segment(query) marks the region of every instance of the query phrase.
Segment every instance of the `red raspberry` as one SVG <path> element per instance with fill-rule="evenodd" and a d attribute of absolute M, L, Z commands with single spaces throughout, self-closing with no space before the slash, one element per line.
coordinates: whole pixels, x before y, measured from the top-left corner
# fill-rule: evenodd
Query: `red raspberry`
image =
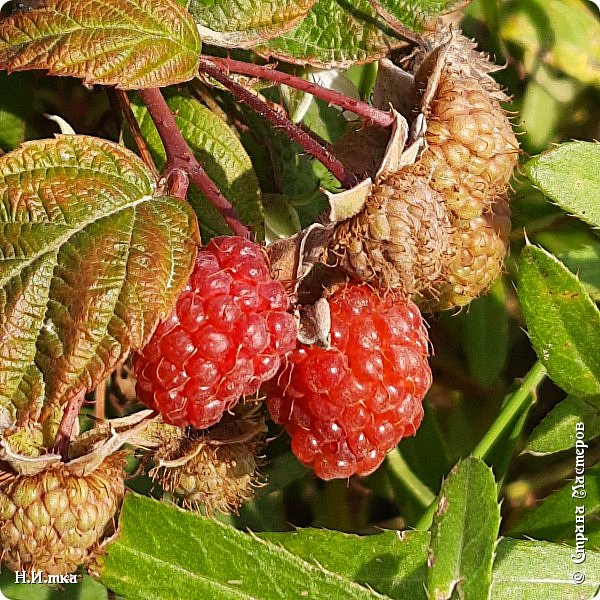
<path fill-rule="evenodd" d="M 374 471 L 382 462 L 387 452 L 397 445 L 401 438 L 414 435 L 423 417 L 422 401 L 433 380 L 428 363 L 428 336 L 418 308 L 390 292 L 382 299 L 368 285 L 350 285 L 334 295 L 330 301 L 331 317 L 331 349 L 301 344 L 292 354 L 277 379 L 267 385 L 268 405 L 272 420 L 284 425 L 292 439 L 291 447 L 297 458 L 306 465 L 312 467 L 321 479 L 345 478 L 354 474 L 367 475 Z"/>
<path fill-rule="evenodd" d="M 273 377 L 279 369 L 281 357 L 296 346 L 296 328 L 294 318 L 287 312 L 289 301 L 283 286 L 271 279 L 262 246 L 239 237 L 220 237 L 212 240 L 204 250 L 199 251 L 194 269 L 169 318 L 160 324 L 147 346 L 134 359 L 137 382 L 136 390 L 139 400 L 151 408 L 160 411 L 168 423 L 202 429 L 217 423 L 225 411 L 234 406 L 240 397 L 256 393 L 262 383 Z"/>

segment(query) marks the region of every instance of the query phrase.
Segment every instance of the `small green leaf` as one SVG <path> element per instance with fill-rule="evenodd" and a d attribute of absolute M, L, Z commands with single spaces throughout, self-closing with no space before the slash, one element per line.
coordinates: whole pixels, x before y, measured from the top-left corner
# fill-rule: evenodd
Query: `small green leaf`
<path fill-rule="evenodd" d="M 491 469 L 479 459 L 469 458 L 458 463 L 442 487 L 438 508 L 432 528 L 428 562 L 430 566 L 427 583 L 429 597 L 439 600 L 454 597 L 477 600 L 488 597 L 492 576 L 492 565 L 500 521 L 496 484 Z"/>
<path fill-rule="evenodd" d="M 193 18 L 174 0 L 114 0 L 109 3 L 102 0 L 89 0 L 85 2 L 74 2 L 70 0 L 44 0 L 43 6 L 24 11 L 18 11 L 0 20 L 0 69 L 11 71 L 43 69 L 54 75 L 79 77 L 89 84 L 114 85 L 122 89 L 135 89 L 165 86 L 189 80 L 196 74 L 201 44 Z"/>
<path fill-rule="evenodd" d="M 584 474 L 584 485 L 580 486 L 578 481 L 574 479 L 558 491 L 545 498 L 543 502 L 524 515 L 514 527 L 509 532 L 512 537 L 522 536 L 558 542 L 566 542 L 574 545 L 575 534 L 576 514 L 584 517 L 586 522 L 590 522 L 600 517 L 600 464 L 586 470 Z M 579 457 L 581 469 L 585 464 L 585 453 L 590 451 L 580 445 L 580 453 L 573 456 L 573 466 Z M 575 431 L 573 427 L 573 438 L 575 438 Z M 584 507 L 579 509 L 576 513 L 576 507 Z M 584 497 L 580 496 L 585 493 Z"/>
<path fill-rule="evenodd" d="M 525 541 L 510 539 L 502 539 L 498 546 L 494 563 L 494 574 L 490 596 L 491 600 L 571 600 L 592 599 L 600 586 L 600 552 L 586 552 L 586 562 L 578 566 L 573 563 L 571 556 L 573 549 L 563 545 L 540 541 Z M 573 574 L 576 570 L 584 573 L 585 581 L 579 584 L 573 583 Z"/>
<path fill-rule="evenodd" d="M 523 250 L 519 259 L 519 282 L 518 295 L 533 347 L 555 383 L 571 394 L 582 396 L 600 395 L 600 313 L 577 278 L 556 258 L 541 248 L 527 245 Z"/>
<path fill-rule="evenodd" d="M 7 151 L 13 150 L 26 139 L 26 133 L 31 121 L 34 117 L 35 83 L 31 74 L 22 73 L 14 74 L 10 76 L 5 73 L 0 73 L 0 149 Z"/>
<path fill-rule="evenodd" d="M 525 164 L 525 170 L 530 180 L 543 192 L 563 209 L 595 227 L 600 227 L 600 205 L 597 201 L 597 194 L 600 187 L 600 143 L 578 141 L 565 143 L 547 152 L 535 157 Z"/>
<path fill-rule="evenodd" d="M 232 204 L 242 221 L 253 229 L 259 239 L 263 237 L 264 224 L 260 192 L 257 179 L 249 157 L 235 133 L 220 117 L 187 93 L 170 90 L 164 92 L 167 103 L 174 114 L 176 122 L 194 155 L 225 196 Z M 197 214 L 204 243 L 216 235 L 230 235 L 231 231 L 218 211 L 196 188 L 192 187 L 189 194 L 189 200 Z M 146 108 L 138 99 L 131 105 L 156 163 L 161 168 L 167 159 L 164 148 L 155 126 Z"/>
<path fill-rule="evenodd" d="M 508 347 L 508 316 L 505 305 L 506 297 L 503 281 L 499 279 L 488 294 L 473 301 L 469 306 L 469 311 L 464 313 L 463 322 L 463 346 L 465 350 L 470 373 L 478 382 L 485 386 L 490 386 L 495 383 L 505 364 Z"/>
<path fill-rule="evenodd" d="M 422 31 L 427 24 L 435 23 L 435 17 L 447 12 L 449 12 L 460 6 L 461 8 L 468 4 L 459 0 L 404 0 L 402 3 L 397 0 L 377 0 L 382 9 L 409 29 L 416 31 Z"/>
<path fill-rule="evenodd" d="M 225 47 L 248 47 L 262 43 L 272 38 L 283 34 L 300 23 L 316 0 L 273 0 L 266 2 L 259 0 L 187 0 L 187 7 L 195 20 L 204 43 Z"/>
<path fill-rule="evenodd" d="M 591 297 L 596 302 L 600 301 L 600 243 L 595 243 L 592 245 L 588 245 L 581 247 L 571 247 L 562 252 L 558 253 L 557 256 L 572 272 L 576 273 L 579 279 L 584 286 Z"/>
<path fill-rule="evenodd" d="M 3 423 L 12 423 L 16 417 L 37 419 L 44 403 L 64 404 L 82 389 L 92 390 L 133 349 L 141 348 L 149 339 L 159 319 L 167 316 L 192 268 L 198 240 L 196 218 L 187 204 L 171 197 L 153 197 L 157 187 L 151 173 L 136 155 L 115 143 L 85 136 L 61 135 L 55 138 L 29 142 L 0 158 L 0 404 Z"/>
<path fill-rule="evenodd" d="M 100 576 L 101 582 L 116 593 L 131 600 L 152 598 L 156 599 L 249 598 L 273 599 L 294 598 L 376 599 L 382 596 L 318 565 L 312 564 L 296 556 L 281 546 L 237 530 L 213 520 L 140 496 L 128 494 L 123 502 L 118 539 L 108 545 Z"/>
<path fill-rule="evenodd" d="M 317 529 L 302 529 L 292 533 L 261 533 L 260 537 L 282 546 L 292 553 L 322 567 L 395 599 L 426 599 L 426 594 L 423 585 L 427 573 L 426 554 L 430 533 L 423 531 L 385 531 L 376 535 L 360 536 Z"/>
<path fill-rule="evenodd" d="M 277 194 L 265 194 L 263 197 L 263 203 L 265 215 L 265 223 L 268 242 L 289 237 L 301 230 L 301 223 L 297 212 L 285 196 Z"/>
<path fill-rule="evenodd" d="M 600 435 L 600 400 L 596 399 L 596 407 L 583 399 L 572 396 L 568 396 L 565 400 L 556 405 L 533 431 L 530 436 L 524 451 L 532 454 L 539 455 L 549 454 L 566 450 L 573 447 L 576 441 L 575 428 L 578 423 L 583 423 L 585 427 L 585 441 L 590 440 Z"/>
<path fill-rule="evenodd" d="M 272 40 L 254 49 L 259 53 L 266 56 L 274 56 L 298 64 L 309 64 L 320 68 L 347 67 L 357 62 L 373 61 L 384 56 L 393 48 L 405 46 L 407 44 L 394 34 L 376 12 L 368 0 L 318 0 L 299 26 L 282 36 Z"/>

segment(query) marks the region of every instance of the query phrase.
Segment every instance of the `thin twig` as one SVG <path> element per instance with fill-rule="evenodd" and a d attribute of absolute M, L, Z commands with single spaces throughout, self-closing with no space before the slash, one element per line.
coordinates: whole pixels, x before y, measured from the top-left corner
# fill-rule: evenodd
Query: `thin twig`
<path fill-rule="evenodd" d="M 129 129 L 141 157 L 144 162 L 153 174 L 156 180 L 159 180 L 159 174 L 145 140 L 142 134 L 138 123 L 132 111 L 129 99 L 126 92 L 122 90 L 114 90 L 115 96 L 122 114 Z"/>
<path fill-rule="evenodd" d="M 395 119 L 391 113 L 378 109 L 364 102 L 350 98 L 341 93 L 308 81 L 302 78 L 276 70 L 267 66 L 263 66 L 227 58 L 207 57 L 205 58 L 223 70 L 280 83 L 310 94 L 326 102 L 330 105 L 334 105 L 357 114 L 373 124 L 385 128 L 390 127 Z"/>
<path fill-rule="evenodd" d="M 170 192 L 181 197 L 181 177 L 174 172 L 179 171 L 187 174 L 189 178 L 215 207 L 223 217 L 228 225 L 237 236 L 250 237 L 251 233 L 241 221 L 230 203 L 223 195 L 194 156 L 182 135 L 176 123 L 175 119 L 158 88 L 140 90 L 140 95 L 154 122 L 163 143 L 167 157 L 167 161 L 162 174 L 168 180 L 174 174 L 176 183 Z"/>
<path fill-rule="evenodd" d="M 253 93 L 231 79 L 212 62 L 208 60 L 200 59 L 199 70 L 217 81 L 230 91 L 239 101 L 246 104 L 299 144 L 310 154 L 323 163 L 338 180 L 345 189 L 349 189 L 357 184 L 357 177 L 350 171 L 330 152 L 304 131 L 293 123 L 285 116 L 272 109 L 269 105 Z"/>
<path fill-rule="evenodd" d="M 85 399 L 86 389 L 84 388 L 75 396 L 69 400 L 65 409 L 53 446 L 53 452 L 62 456 L 65 461 L 68 459 L 68 453 L 71 434 L 75 423 L 79 415 L 82 406 Z"/>

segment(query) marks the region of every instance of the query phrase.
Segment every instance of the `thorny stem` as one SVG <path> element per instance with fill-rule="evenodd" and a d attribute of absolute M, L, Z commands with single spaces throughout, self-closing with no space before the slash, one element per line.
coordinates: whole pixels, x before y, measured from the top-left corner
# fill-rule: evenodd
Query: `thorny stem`
<path fill-rule="evenodd" d="M 306 151 L 325 165 L 340 182 L 345 189 L 349 189 L 357 184 L 357 177 L 350 171 L 330 152 L 304 131 L 293 123 L 285 116 L 272 109 L 268 104 L 253 93 L 231 79 L 212 62 L 205 59 L 200 60 L 199 70 L 217 81 L 227 89 L 241 102 L 246 104 L 303 147 Z"/>
<path fill-rule="evenodd" d="M 521 385 L 510 397 L 503 407 L 499 415 L 472 452 L 471 456 L 483 459 L 487 457 L 497 441 L 505 431 L 514 421 L 517 416 L 528 410 L 533 404 L 536 390 L 546 376 L 546 369 L 541 362 L 537 361 L 524 378 Z M 434 514 L 437 509 L 438 499 L 427 508 L 416 525 L 416 529 L 425 530 L 429 529 L 433 521 Z"/>
<path fill-rule="evenodd" d="M 158 170 L 155 165 L 145 140 L 142 134 L 138 123 L 132 111 L 130 102 L 126 92 L 122 90 L 114 90 L 115 96 L 121 112 L 130 131 L 140 155 L 145 164 L 151 171 L 158 182 L 159 176 Z"/>
<path fill-rule="evenodd" d="M 76 420 L 79 414 L 85 398 L 86 390 L 85 387 L 67 403 L 53 446 L 53 452 L 62 456 L 65 461 L 68 459 L 68 453 L 71 434 Z"/>
<path fill-rule="evenodd" d="M 268 66 L 263 66 L 227 58 L 205 57 L 225 72 L 232 72 L 271 81 L 291 87 L 310 94 L 330 104 L 352 112 L 364 118 L 368 121 L 383 128 L 390 127 L 393 123 L 394 119 L 391 113 L 378 109 L 364 102 L 350 98 L 338 92 L 308 81 L 302 78 L 276 70 Z"/>
<path fill-rule="evenodd" d="M 182 135 L 176 123 L 175 119 L 158 88 L 140 90 L 140 95 L 152 118 L 165 148 L 167 160 L 163 173 L 173 194 L 180 198 L 185 198 L 186 187 L 182 175 L 185 173 L 220 213 L 235 234 L 247 238 L 251 237 L 250 231 L 241 221 L 230 203 L 223 195 L 194 156 Z"/>

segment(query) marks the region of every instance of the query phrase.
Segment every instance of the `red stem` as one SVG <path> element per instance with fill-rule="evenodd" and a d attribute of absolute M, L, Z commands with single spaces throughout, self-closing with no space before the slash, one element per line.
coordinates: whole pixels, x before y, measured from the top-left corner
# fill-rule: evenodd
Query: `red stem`
<path fill-rule="evenodd" d="M 357 177 L 350 171 L 330 152 L 299 127 L 294 124 L 285 116 L 272 109 L 267 103 L 239 84 L 233 81 L 211 61 L 201 59 L 199 69 L 223 85 L 240 101 L 246 104 L 269 121 L 277 128 L 285 132 L 288 136 L 299 144 L 310 154 L 323 163 L 340 182 L 345 189 L 351 188 L 357 184 Z"/>
<path fill-rule="evenodd" d="M 86 389 L 84 388 L 68 402 L 62 417 L 53 447 L 53 452 L 62 456 L 65 462 L 68 458 L 68 453 L 70 440 L 73 427 L 78 416 L 85 399 Z"/>
<path fill-rule="evenodd" d="M 331 105 L 335 105 L 343 109 L 348 110 L 364 118 L 368 121 L 383 128 L 389 127 L 393 124 L 394 118 L 389 112 L 383 111 L 360 101 L 348 97 L 343 94 L 311 82 L 296 76 L 278 71 L 268 66 L 263 66 L 227 58 L 205 57 L 226 72 L 232 72 L 268 80 L 294 88 L 310 94 L 325 101 Z"/>
<path fill-rule="evenodd" d="M 235 234 L 247 238 L 251 237 L 250 231 L 241 221 L 230 203 L 223 195 L 194 156 L 180 131 L 170 110 L 158 88 L 139 90 L 140 95 L 154 122 L 166 151 L 167 161 L 162 174 L 167 180 L 172 191 L 177 197 L 184 198 L 187 188 L 182 177 L 182 172 L 188 175 L 190 181 L 195 184 L 220 213 L 228 225 Z"/>

